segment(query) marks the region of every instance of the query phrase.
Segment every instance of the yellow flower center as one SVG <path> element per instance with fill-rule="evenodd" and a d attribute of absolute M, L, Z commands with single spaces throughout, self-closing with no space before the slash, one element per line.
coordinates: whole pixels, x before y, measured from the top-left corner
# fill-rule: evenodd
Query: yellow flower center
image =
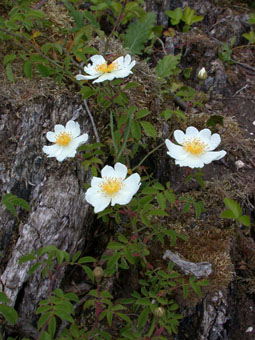
<path fill-rule="evenodd" d="M 67 146 L 70 142 L 72 139 L 72 134 L 70 133 L 68 133 L 64 131 L 65 132 L 61 132 L 55 137 L 57 137 L 56 140 L 56 144 L 60 146 Z"/>
<path fill-rule="evenodd" d="M 100 65 L 97 65 L 95 68 L 97 72 L 102 73 L 110 73 L 117 69 L 118 67 L 118 63 L 116 62 L 110 63 L 112 64 L 107 65 L 107 62 L 104 63 Z"/>
<path fill-rule="evenodd" d="M 201 154 L 205 152 L 208 146 L 205 142 L 201 141 L 200 138 L 193 137 L 195 138 L 188 140 L 183 143 L 183 146 L 184 150 L 196 156 Z"/>
<path fill-rule="evenodd" d="M 122 179 L 123 178 L 106 177 L 104 180 L 99 186 L 101 187 L 101 192 L 107 195 L 113 196 L 116 193 L 124 186 Z"/>

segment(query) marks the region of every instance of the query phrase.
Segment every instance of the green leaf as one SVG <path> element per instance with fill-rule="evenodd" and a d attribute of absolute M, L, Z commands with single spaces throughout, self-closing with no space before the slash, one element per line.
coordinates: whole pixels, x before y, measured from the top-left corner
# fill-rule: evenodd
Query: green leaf
<path fill-rule="evenodd" d="M 158 76 L 163 78 L 171 76 L 173 74 L 179 63 L 180 62 L 181 54 L 179 54 L 175 56 L 170 54 L 171 55 L 165 56 L 159 61 L 157 67 L 156 65 L 155 71 Z"/>
<path fill-rule="evenodd" d="M 148 41 L 150 32 L 154 25 L 155 19 L 155 13 L 148 13 L 146 16 L 145 21 L 143 22 L 137 20 L 133 22 L 130 24 L 124 37 L 124 47 L 128 47 L 132 55 L 133 54 L 142 54 L 142 50 L 143 50 L 146 42 Z"/>
<path fill-rule="evenodd" d="M 128 261 L 130 264 L 135 264 L 135 260 L 130 251 L 126 246 L 123 251 L 125 257 Z"/>
<path fill-rule="evenodd" d="M 84 25 L 84 12 L 82 11 L 76 10 L 74 6 L 69 2 L 67 0 L 63 0 L 64 5 L 65 5 L 73 19 L 74 19 L 76 26 L 76 30 L 83 27 Z"/>
<path fill-rule="evenodd" d="M 37 64 L 37 69 L 42 76 L 44 77 L 48 77 L 50 73 L 48 67 L 44 66 L 46 65 L 41 64 Z"/>
<path fill-rule="evenodd" d="M 128 243 L 129 242 L 127 238 L 122 234 L 119 234 L 118 237 L 119 241 L 124 243 Z"/>
<path fill-rule="evenodd" d="M 30 207 L 28 203 L 23 199 L 19 198 L 15 195 L 13 195 L 9 193 L 6 193 L 2 198 L 2 204 L 5 205 L 8 210 L 15 216 L 16 216 L 16 213 L 15 206 L 18 206 L 28 211 L 30 211 Z"/>
<path fill-rule="evenodd" d="M 111 268 L 116 266 L 121 255 L 120 253 L 115 253 L 109 260 L 107 263 L 107 268 Z"/>
<path fill-rule="evenodd" d="M 231 210 L 227 209 L 228 210 L 224 210 L 221 214 L 220 217 L 223 218 L 231 219 L 235 219 L 235 215 L 234 214 Z"/>
<path fill-rule="evenodd" d="M 250 222 L 250 217 L 247 215 L 243 215 L 237 219 L 239 220 L 238 221 L 242 224 L 247 227 L 250 227 L 251 223 Z"/>
<path fill-rule="evenodd" d="M 195 11 L 188 6 L 187 6 L 184 11 L 182 18 L 182 22 L 183 20 L 187 25 L 191 26 L 192 24 L 203 20 L 203 16 L 198 16 L 194 15 Z"/>
<path fill-rule="evenodd" d="M 64 312 L 64 311 L 55 310 L 55 315 L 59 317 L 62 321 L 67 321 L 71 323 L 74 323 L 74 321 L 70 314 Z"/>
<path fill-rule="evenodd" d="M 12 70 L 11 63 L 8 63 L 6 67 L 6 74 L 9 81 L 14 82 L 14 78 Z"/>
<path fill-rule="evenodd" d="M 161 114 L 165 119 L 166 120 L 167 120 L 173 116 L 173 115 L 177 115 L 175 116 L 182 118 L 180 119 L 186 120 L 186 116 L 185 113 L 180 110 L 173 110 L 168 109 L 164 110 Z"/>
<path fill-rule="evenodd" d="M 27 78 L 31 78 L 32 76 L 32 65 L 31 61 L 26 61 L 23 66 L 24 73 Z"/>
<path fill-rule="evenodd" d="M 9 55 L 5 55 L 3 60 L 3 64 L 6 65 L 6 64 L 11 62 L 15 60 L 16 59 L 16 55 L 14 54 L 7 54 Z"/>
<path fill-rule="evenodd" d="M 96 262 L 96 259 L 95 258 L 90 256 L 85 256 L 87 257 L 83 257 L 78 260 L 78 264 L 88 263 L 95 262 Z"/>
<path fill-rule="evenodd" d="M 143 109 L 138 111 L 137 111 L 135 115 L 136 119 L 139 119 L 149 115 L 150 114 L 152 113 L 147 109 Z"/>
<path fill-rule="evenodd" d="M 217 123 L 218 124 L 221 125 L 223 128 L 224 124 L 224 117 L 220 115 L 212 115 L 207 121 L 206 123 L 208 127 L 215 127 Z"/>
<path fill-rule="evenodd" d="M 96 19 L 96 18 L 92 12 L 87 10 L 85 10 L 84 13 L 85 18 L 89 21 L 94 28 L 99 29 L 100 29 L 100 26 Z"/>
<path fill-rule="evenodd" d="M 112 311 L 107 311 L 107 315 L 106 313 L 107 317 L 107 320 L 110 327 L 112 324 L 112 319 L 113 315 Z"/>
<path fill-rule="evenodd" d="M 54 338 L 54 337 L 56 330 L 56 319 L 54 316 L 50 321 L 48 326 L 48 330 L 51 337 Z"/>
<path fill-rule="evenodd" d="M 50 318 L 52 314 L 52 311 L 50 311 L 42 315 L 41 316 L 38 321 L 37 324 L 37 328 L 40 329 L 43 327 Z"/>
<path fill-rule="evenodd" d="M 253 25 L 255 24 L 255 13 L 250 13 L 249 20 L 248 22 Z"/>
<path fill-rule="evenodd" d="M 168 215 L 164 210 L 158 209 L 152 209 L 154 210 L 150 210 L 148 213 L 149 215 L 156 216 L 168 216 Z"/>
<path fill-rule="evenodd" d="M 180 22 L 183 15 L 182 9 L 181 8 L 177 8 L 174 10 L 166 10 L 165 12 L 168 17 L 171 18 L 171 24 L 174 25 L 178 25 Z"/>
<path fill-rule="evenodd" d="M 107 245 L 107 249 L 108 248 L 112 250 L 119 250 L 123 248 L 124 248 L 124 247 L 123 243 L 115 242 L 111 242 Z"/>
<path fill-rule="evenodd" d="M 122 319 L 128 323 L 132 324 L 132 322 L 130 318 L 125 314 L 118 312 L 116 313 L 118 317 Z"/>
<path fill-rule="evenodd" d="M 249 33 L 245 33 L 241 35 L 248 40 L 249 40 L 249 43 L 254 44 L 255 42 L 255 33 L 252 29 Z"/>
<path fill-rule="evenodd" d="M 152 187 L 147 187 L 142 190 L 142 194 L 152 194 L 153 195 L 158 193 L 158 190 Z"/>
<path fill-rule="evenodd" d="M 94 282 L 94 276 L 93 272 L 88 266 L 84 265 L 82 267 L 86 273 L 89 277 L 92 282 Z"/>
<path fill-rule="evenodd" d="M 141 128 L 139 123 L 138 123 L 135 119 L 131 121 L 131 133 L 133 137 L 137 140 L 140 140 L 141 138 Z"/>
<path fill-rule="evenodd" d="M 189 281 L 192 288 L 196 293 L 199 297 L 202 297 L 202 293 L 200 288 L 198 284 L 194 281 L 194 278 L 190 278 Z"/>
<path fill-rule="evenodd" d="M 4 292 L 0 292 L 0 302 L 9 303 L 10 301 L 10 300 Z"/>
<path fill-rule="evenodd" d="M 138 328 L 141 329 L 145 326 L 146 323 L 150 312 L 150 308 L 148 307 L 144 309 L 140 314 L 138 320 Z"/>
<path fill-rule="evenodd" d="M 235 201 L 231 199 L 227 198 L 225 198 L 224 201 L 225 204 L 228 209 L 232 211 L 232 212 L 235 217 L 234 217 L 235 219 L 239 218 L 242 214 L 242 210 L 239 204 Z"/>
<path fill-rule="evenodd" d="M 142 126 L 146 134 L 154 139 L 155 139 L 157 135 L 157 131 L 156 130 L 152 124 L 146 121 L 141 121 L 140 123 Z"/>

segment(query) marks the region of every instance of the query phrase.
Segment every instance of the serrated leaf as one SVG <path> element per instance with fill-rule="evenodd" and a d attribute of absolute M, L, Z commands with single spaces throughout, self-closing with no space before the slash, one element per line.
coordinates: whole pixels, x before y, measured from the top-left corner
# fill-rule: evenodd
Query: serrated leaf
<path fill-rule="evenodd" d="M 11 63 L 8 63 L 6 67 L 6 74 L 9 81 L 14 82 L 14 78 L 12 70 Z"/>
<path fill-rule="evenodd" d="M 171 76 L 174 72 L 174 71 L 177 67 L 180 61 L 181 55 L 182 54 L 179 54 L 175 56 L 171 54 L 167 56 L 165 56 L 159 61 L 157 67 L 156 65 L 155 71 L 158 76 L 163 78 Z"/>
<path fill-rule="evenodd" d="M 227 198 L 225 198 L 224 201 L 225 204 L 228 209 L 232 211 L 232 212 L 235 217 L 234 217 L 235 219 L 239 218 L 242 214 L 242 210 L 239 204 L 235 201 L 231 199 Z"/>
<path fill-rule="evenodd" d="M 137 140 L 140 140 L 141 138 L 141 129 L 140 125 L 136 120 L 132 120 L 131 123 L 131 133 L 133 137 Z"/>
<path fill-rule="evenodd" d="M 238 220 L 240 223 L 247 227 L 250 227 L 251 223 L 250 222 L 250 217 L 247 215 L 243 215 L 239 217 Z"/>
<path fill-rule="evenodd" d="M 10 301 L 10 300 L 4 292 L 0 292 L 0 302 L 9 303 Z"/>
<path fill-rule="evenodd" d="M 200 288 L 198 284 L 195 282 L 193 278 L 190 278 L 189 281 L 192 288 L 199 297 L 202 297 L 202 293 Z"/>
<path fill-rule="evenodd" d="M 18 206 L 28 211 L 30 211 L 30 207 L 28 203 L 23 199 L 19 198 L 15 195 L 13 195 L 9 193 L 6 194 L 2 196 L 2 204 L 4 204 L 9 211 L 15 216 L 16 216 L 16 213 L 15 206 Z"/>
<path fill-rule="evenodd" d="M 5 65 L 10 62 L 14 61 L 16 59 L 16 55 L 14 54 L 7 54 L 9 55 L 5 55 L 3 60 L 3 64 Z"/>
<path fill-rule="evenodd" d="M 136 119 L 139 119 L 149 115 L 150 114 L 152 113 L 147 109 L 143 109 L 138 111 L 137 111 L 135 115 Z"/>
<path fill-rule="evenodd" d="M 141 121 L 140 123 L 144 130 L 147 135 L 155 139 L 157 135 L 157 131 L 156 130 L 152 124 L 146 121 Z"/>
<path fill-rule="evenodd" d="M 177 8 L 174 10 L 166 10 L 165 12 L 168 17 L 171 18 L 171 24 L 174 25 L 178 25 L 180 23 L 183 13 L 181 8 Z"/>
<path fill-rule="evenodd" d="M 128 323 L 132 323 L 131 319 L 125 314 L 123 313 L 118 312 L 116 313 L 118 317 L 122 319 Z"/>
<path fill-rule="evenodd" d="M 186 24 L 190 26 L 195 23 L 203 20 L 203 16 L 196 16 L 194 13 L 196 12 L 188 6 L 185 9 L 183 14 L 182 19 Z"/>
<path fill-rule="evenodd" d="M 94 282 L 94 276 L 93 272 L 88 266 L 84 265 L 82 267 L 89 277 L 92 282 Z"/>
<path fill-rule="evenodd" d="M 146 16 L 145 21 L 143 22 L 137 20 L 134 22 L 130 24 L 124 37 L 124 47 L 128 47 L 132 55 L 133 54 L 141 54 L 146 42 L 148 41 L 150 32 L 154 25 L 155 19 L 155 13 L 148 13 Z"/>
<path fill-rule="evenodd" d="M 220 217 L 223 218 L 231 219 L 235 219 L 235 216 L 231 210 L 227 209 L 228 210 L 224 210 L 221 214 Z"/>
<path fill-rule="evenodd" d="M 49 333 L 52 338 L 54 338 L 54 337 L 56 330 L 56 318 L 54 317 L 53 316 L 49 323 L 48 328 Z"/>
<path fill-rule="evenodd" d="M 125 247 L 124 246 L 122 243 L 118 242 L 111 242 L 107 245 L 107 249 L 108 248 L 112 250 L 119 250 Z"/>
<path fill-rule="evenodd" d="M 144 327 L 146 323 L 150 312 L 150 308 L 148 307 L 144 309 L 140 314 L 138 320 L 138 328 L 140 329 Z"/>
<path fill-rule="evenodd" d="M 44 77 L 48 77 L 50 73 L 48 67 L 44 66 L 46 65 L 41 64 L 37 64 L 37 69 L 42 76 Z"/>
<path fill-rule="evenodd" d="M 224 117 L 220 115 L 212 115 L 207 121 L 206 123 L 208 127 L 215 127 L 217 123 L 218 124 L 222 126 L 224 126 Z"/>
<path fill-rule="evenodd" d="M 95 258 L 90 256 L 85 256 L 87 257 L 83 257 L 78 260 L 79 265 L 80 264 L 87 263 L 91 263 L 96 262 L 96 259 Z"/>
<path fill-rule="evenodd" d="M 32 65 L 31 61 L 26 61 L 23 66 L 24 73 L 27 78 L 31 78 L 32 76 Z"/>
<path fill-rule="evenodd" d="M 154 210 L 150 210 L 149 213 L 148 211 L 149 215 L 156 216 L 168 216 L 168 215 L 164 210 L 160 209 L 152 209 Z"/>

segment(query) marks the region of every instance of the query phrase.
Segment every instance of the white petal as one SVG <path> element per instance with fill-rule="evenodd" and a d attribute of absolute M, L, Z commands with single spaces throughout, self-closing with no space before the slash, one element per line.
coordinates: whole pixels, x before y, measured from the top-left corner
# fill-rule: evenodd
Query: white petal
<path fill-rule="evenodd" d="M 180 130 L 176 130 L 175 132 L 174 130 L 174 137 L 177 143 L 181 145 L 182 145 L 185 138 L 185 136 L 184 132 Z"/>
<path fill-rule="evenodd" d="M 83 144 L 87 142 L 88 138 L 88 134 L 84 134 L 80 136 L 75 138 L 75 140 L 74 140 L 77 146 L 78 147 Z"/>
<path fill-rule="evenodd" d="M 220 144 L 221 140 L 221 138 L 219 134 L 216 133 L 212 135 L 210 141 L 209 139 L 208 147 L 209 145 L 209 150 L 213 150 Z"/>
<path fill-rule="evenodd" d="M 106 61 L 103 56 L 99 55 L 95 55 L 91 57 L 90 60 L 91 60 L 93 64 L 98 65 L 104 64 Z"/>
<path fill-rule="evenodd" d="M 124 57 L 122 56 L 113 61 L 113 64 L 118 65 L 118 68 L 117 69 L 123 68 L 124 66 Z"/>
<path fill-rule="evenodd" d="M 111 166 L 106 165 L 101 171 L 101 176 L 104 177 L 114 177 L 115 179 L 116 175 L 116 174 L 114 170 Z"/>
<path fill-rule="evenodd" d="M 191 168 L 202 168 L 204 166 L 204 162 L 198 157 L 196 157 L 190 154 L 186 159 L 182 160 L 177 160 L 174 162 L 178 165 L 183 166 L 187 166 Z"/>
<path fill-rule="evenodd" d="M 70 133 L 71 133 L 74 138 L 80 135 L 80 128 L 79 123 L 72 120 L 71 120 L 67 122 L 66 127 L 66 131 Z"/>
<path fill-rule="evenodd" d="M 91 183 L 91 187 L 98 187 L 103 181 L 103 179 L 98 177 L 93 177 Z"/>
<path fill-rule="evenodd" d="M 198 135 L 199 131 L 197 130 L 198 129 L 192 126 L 191 126 L 187 128 L 186 131 L 186 136 L 190 137 L 194 137 Z"/>
<path fill-rule="evenodd" d="M 226 155 L 226 153 L 223 149 L 222 151 L 213 151 L 207 152 L 204 154 L 200 156 L 200 159 L 206 164 L 208 164 L 215 160 L 218 160 L 222 158 Z"/>
<path fill-rule="evenodd" d="M 51 132 L 47 132 L 46 137 L 48 140 L 49 141 L 55 143 L 56 141 L 56 134 L 55 133 L 50 131 Z"/>
<path fill-rule="evenodd" d="M 123 184 L 124 184 L 123 188 L 117 193 L 113 196 L 111 205 L 113 206 L 116 204 L 124 205 L 129 203 L 132 199 L 133 196 L 135 195 L 139 188 L 141 184 L 140 181 L 140 176 L 136 173 L 126 179 Z"/>
<path fill-rule="evenodd" d="M 131 63 L 131 56 L 128 54 L 127 54 L 124 59 L 124 65 L 127 66 Z"/>
<path fill-rule="evenodd" d="M 166 145 L 169 151 L 169 152 L 166 153 L 171 157 L 180 160 L 182 160 L 188 157 L 188 153 L 180 146 L 173 143 L 169 140 L 167 140 L 169 139 L 165 140 Z"/>
<path fill-rule="evenodd" d="M 98 74 L 93 76 L 91 75 L 92 76 L 77 75 L 76 76 L 76 80 L 87 80 L 94 79 L 98 77 Z"/>
<path fill-rule="evenodd" d="M 114 73 L 106 73 L 102 74 L 99 78 L 94 81 L 93 82 L 93 83 L 97 83 L 102 82 L 106 80 L 110 80 L 110 81 L 114 79 L 115 77 Z"/>
<path fill-rule="evenodd" d="M 61 147 L 60 147 L 56 144 L 49 146 L 45 146 L 44 145 L 43 150 L 48 156 L 49 157 L 55 157 L 60 154 L 62 150 Z"/>
<path fill-rule="evenodd" d="M 85 197 L 86 201 L 94 207 L 94 212 L 97 213 L 102 211 L 110 204 L 111 198 L 103 195 L 95 188 L 91 187 L 92 188 L 89 188 L 85 194 Z"/>
<path fill-rule="evenodd" d="M 93 66 L 89 64 L 87 67 L 85 65 L 84 70 L 85 72 L 92 76 L 98 76 L 102 73 L 100 73 L 96 70 L 96 66 Z"/>
<path fill-rule="evenodd" d="M 208 129 L 204 129 L 200 131 L 199 134 L 199 135 L 204 142 L 208 143 L 209 139 L 210 141 L 211 135 L 211 131 Z"/>
<path fill-rule="evenodd" d="M 55 132 L 56 133 L 64 132 L 65 131 L 65 127 L 63 125 L 57 124 L 57 126 L 56 124 L 54 128 Z"/>
<path fill-rule="evenodd" d="M 128 75 L 132 73 L 133 72 L 128 69 L 126 67 L 125 69 L 119 70 L 112 72 L 116 78 L 124 78 L 128 76 Z"/>
<path fill-rule="evenodd" d="M 128 171 L 127 167 L 121 163 L 119 163 L 119 162 L 115 164 L 114 168 L 115 172 L 115 176 L 119 178 L 119 177 L 123 179 L 125 179 L 127 175 L 127 171 Z"/>

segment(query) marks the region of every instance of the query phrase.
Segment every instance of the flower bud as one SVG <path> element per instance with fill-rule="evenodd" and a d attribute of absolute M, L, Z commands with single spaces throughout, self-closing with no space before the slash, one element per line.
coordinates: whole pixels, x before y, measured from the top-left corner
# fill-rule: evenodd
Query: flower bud
<path fill-rule="evenodd" d="M 204 67 L 198 72 L 198 78 L 201 80 L 205 80 L 207 77 L 207 73 Z"/>
<path fill-rule="evenodd" d="M 154 313 L 156 317 L 160 318 L 165 316 L 165 309 L 163 307 L 159 307 L 155 309 Z"/>
<path fill-rule="evenodd" d="M 104 271 L 103 271 L 102 267 L 98 267 L 100 266 L 96 267 L 93 271 L 94 276 L 97 281 L 101 279 L 104 275 Z"/>

